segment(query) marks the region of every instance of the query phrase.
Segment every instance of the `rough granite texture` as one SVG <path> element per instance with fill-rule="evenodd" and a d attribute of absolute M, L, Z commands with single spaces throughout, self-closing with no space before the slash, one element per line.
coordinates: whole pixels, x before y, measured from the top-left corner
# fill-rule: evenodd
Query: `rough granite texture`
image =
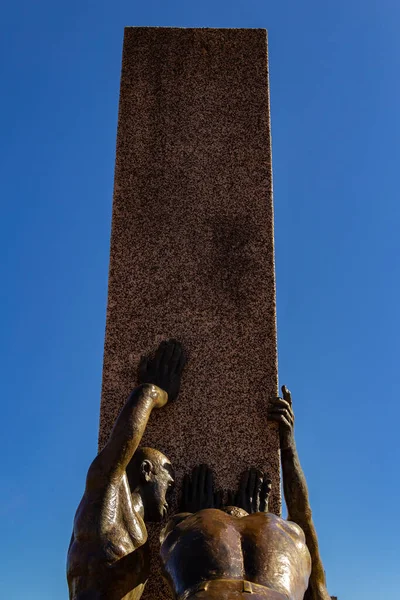
<path fill-rule="evenodd" d="M 278 438 L 275 424 L 267 424 L 266 407 L 269 396 L 277 394 L 276 314 L 273 234 L 272 175 L 266 30 L 258 29 L 125 28 L 117 142 L 108 300 L 99 445 L 103 447 L 122 405 L 135 383 L 136 369 L 140 356 L 155 348 L 162 339 L 172 337 L 181 340 L 190 355 L 177 402 L 153 413 L 142 444 L 159 448 L 173 461 L 179 487 L 183 474 L 203 461 L 215 469 L 218 487 L 234 488 L 241 470 L 253 465 L 264 468 L 273 480 L 270 510 L 280 513 L 280 479 Z M 153 577 L 143 598 L 161 599 L 170 597 L 159 575 Z M 156 528 L 151 535 L 156 550 Z"/>

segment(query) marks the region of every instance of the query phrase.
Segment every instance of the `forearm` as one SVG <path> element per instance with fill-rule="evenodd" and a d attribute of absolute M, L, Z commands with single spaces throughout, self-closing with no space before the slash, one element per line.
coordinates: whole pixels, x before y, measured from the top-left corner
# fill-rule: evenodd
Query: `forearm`
<path fill-rule="evenodd" d="M 294 438 L 294 417 L 291 394 L 286 386 L 282 386 L 283 398 L 272 398 L 268 410 L 269 419 L 279 423 L 280 443 L 284 494 L 288 512 L 288 518 L 298 524 L 304 532 L 306 544 L 310 553 L 312 562 L 312 569 L 307 592 L 304 598 L 308 600 L 330 600 L 326 588 L 324 571 L 318 548 L 318 541 L 312 517 L 307 486 L 304 474 L 299 461 Z"/>
<path fill-rule="evenodd" d="M 140 443 L 148 422 L 150 416 L 153 409 L 159 402 L 160 397 L 165 396 L 167 399 L 167 393 L 155 385 L 151 384 L 142 384 L 133 390 L 120 413 L 111 432 L 108 442 L 97 458 L 97 462 L 112 470 L 123 471 L 127 466 Z"/>
<path fill-rule="evenodd" d="M 319 551 L 317 534 L 312 519 L 312 513 L 309 500 L 308 490 L 304 474 L 299 459 L 294 440 L 281 450 L 281 456 L 284 494 L 288 512 L 288 518 L 298 524 L 302 529 L 305 535 L 305 540 L 312 559 L 312 570 L 310 578 L 310 587 L 313 599 L 318 600 L 329 598 L 325 585 L 325 575 Z"/>
<path fill-rule="evenodd" d="M 281 449 L 281 458 L 283 481 L 284 496 L 290 519 L 298 523 L 298 518 L 302 521 L 311 518 L 311 512 L 309 500 L 308 490 L 305 478 L 299 459 L 294 440 Z"/>

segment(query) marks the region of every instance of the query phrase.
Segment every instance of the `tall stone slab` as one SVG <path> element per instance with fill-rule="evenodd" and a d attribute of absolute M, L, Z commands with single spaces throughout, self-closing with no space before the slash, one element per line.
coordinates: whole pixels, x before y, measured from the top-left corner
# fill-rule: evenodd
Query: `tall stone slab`
<path fill-rule="evenodd" d="M 126 28 L 124 39 L 116 158 L 109 283 L 100 430 L 100 448 L 105 444 L 117 414 L 135 383 L 136 367 L 141 355 L 156 347 L 162 339 L 172 337 L 182 341 L 189 356 L 178 401 L 153 413 L 143 443 L 162 450 L 175 465 L 178 487 L 183 475 L 196 464 L 205 462 L 214 468 L 218 487 L 235 488 L 240 472 L 253 464 L 267 471 L 273 480 L 270 510 L 280 513 L 279 443 L 275 424 L 267 424 L 266 409 L 269 396 L 277 394 L 277 365 L 271 151 L 266 30 L 258 29 L 212 29 Z M 158 600 L 167 596 L 157 583 L 146 595 Z"/>

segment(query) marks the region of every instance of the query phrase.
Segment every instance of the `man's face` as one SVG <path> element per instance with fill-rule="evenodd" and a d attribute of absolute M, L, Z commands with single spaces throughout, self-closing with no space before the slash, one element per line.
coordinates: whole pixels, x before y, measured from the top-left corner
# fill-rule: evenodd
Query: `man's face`
<path fill-rule="evenodd" d="M 145 504 L 145 519 L 148 521 L 161 521 L 166 516 L 168 509 L 168 503 L 170 495 L 173 489 L 174 481 L 174 474 L 172 466 L 169 461 L 165 460 L 163 462 L 155 464 L 151 479 L 146 485 L 144 502 Z"/>

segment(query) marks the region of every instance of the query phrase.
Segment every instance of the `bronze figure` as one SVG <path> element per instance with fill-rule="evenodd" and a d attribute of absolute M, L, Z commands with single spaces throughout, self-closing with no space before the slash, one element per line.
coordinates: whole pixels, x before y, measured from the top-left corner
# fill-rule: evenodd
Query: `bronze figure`
<path fill-rule="evenodd" d="M 173 340 L 161 343 L 154 356 L 142 360 L 139 371 L 140 385 L 132 392 L 115 423 L 108 442 L 92 463 L 88 472 L 85 491 L 75 516 L 72 536 L 68 552 L 67 567 L 70 600 L 137 600 L 141 597 L 149 572 L 149 553 L 145 521 L 160 521 L 168 510 L 167 496 L 173 484 L 174 479 L 171 463 L 161 452 L 147 448 L 137 449 L 142 437 L 153 408 L 160 408 L 177 397 L 185 361 L 183 349 L 178 342 Z"/>
<path fill-rule="evenodd" d="M 222 490 L 215 491 L 212 471 L 205 465 L 197 466 L 183 481 L 181 511 L 169 520 L 161 535 L 161 555 L 166 577 L 177 600 L 232 600 L 247 599 L 250 592 L 256 600 L 330 600 L 312 518 L 306 483 L 298 457 L 294 437 L 294 417 L 290 392 L 283 386 L 283 398 L 273 398 L 268 407 L 268 418 L 277 422 L 279 427 L 284 493 L 288 511 L 288 521 L 268 512 L 268 499 L 272 484 L 267 475 L 252 467 L 242 475 L 237 492 L 228 492 L 225 499 Z M 174 481 L 172 466 L 168 459 L 157 450 L 138 447 L 153 408 L 160 408 L 177 397 L 186 360 L 181 343 L 171 340 L 161 344 L 154 356 L 142 360 L 139 371 L 140 384 L 131 394 L 117 419 L 107 444 L 89 467 L 84 495 L 75 516 L 73 532 L 68 553 L 67 574 L 71 600 L 139 600 L 149 575 L 149 551 L 145 521 L 159 521 L 165 516 L 168 508 L 167 498 Z"/>
<path fill-rule="evenodd" d="M 212 471 L 205 465 L 194 468 L 191 479 L 186 478 L 183 485 L 182 512 L 170 519 L 161 536 L 161 555 L 166 576 L 177 600 L 226 600 L 247 599 L 249 593 L 256 600 L 330 600 L 326 587 L 325 577 L 310 509 L 307 487 L 297 454 L 293 432 L 294 417 L 290 392 L 283 386 L 283 398 L 274 398 L 269 405 L 268 416 L 279 423 L 284 492 L 288 511 L 288 521 L 268 512 L 268 500 L 271 484 L 267 476 L 256 469 L 250 469 L 243 474 L 236 494 L 229 492 L 227 500 L 228 506 L 222 506 L 221 492 L 214 492 Z"/>

